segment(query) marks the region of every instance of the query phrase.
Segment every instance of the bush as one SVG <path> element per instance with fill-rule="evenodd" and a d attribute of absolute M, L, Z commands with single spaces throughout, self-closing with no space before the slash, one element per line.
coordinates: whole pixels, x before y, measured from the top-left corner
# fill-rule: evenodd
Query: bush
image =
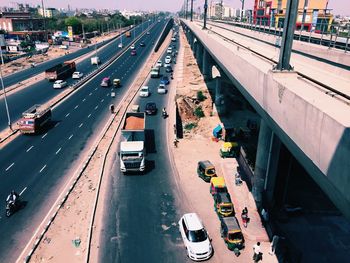
<path fill-rule="evenodd" d="M 197 99 L 201 102 L 205 100 L 206 99 L 208 98 L 203 94 L 203 92 L 202 91 L 198 91 L 197 94 Z"/>
<path fill-rule="evenodd" d="M 188 123 L 184 125 L 184 129 L 186 130 L 190 130 L 198 126 L 197 125 L 196 123 Z"/>
<path fill-rule="evenodd" d="M 199 118 L 201 118 L 205 116 L 201 106 L 200 106 L 196 108 L 194 112 L 194 115 Z"/>

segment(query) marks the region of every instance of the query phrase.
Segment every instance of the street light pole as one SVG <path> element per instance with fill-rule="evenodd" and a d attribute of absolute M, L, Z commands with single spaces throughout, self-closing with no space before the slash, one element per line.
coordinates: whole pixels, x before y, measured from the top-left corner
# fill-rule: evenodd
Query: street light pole
<path fill-rule="evenodd" d="M 244 4 L 245 0 L 240 0 L 242 4 L 242 6 L 241 10 L 242 8 L 241 13 L 241 22 L 243 22 L 243 18 L 244 8 Z"/>
<path fill-rule="evenodd" d="M 11 130 L 12 130 L 11 121 L 10 116 L 9 109 L 7 101 L 7 97 L 5 87 L 3 82 L 2 69 L 2 68 L 4 64 L 3 54 L 2 51 L 2 47 L 5 43 L 4 36 L 2 35 L 0 35 L 0 53 L 1 59 L 0 76 L 1 84 L 4 94 L 4 99 L 7 115 L 8 121 L 8 125 Z"/>
<path fill-rule="evenodd" d="M 191 0 L 191 9 L 190 20 L 192 23 L 193 19 L 193 0 Z"/>
<path fill-rule="evenodd" d="M 207 9 L 208 7 L 207 0 L 205 0 L 204 9 L 204 15 L 203 19 L 204 19 L 203 29 L 206 29 L 206 25 L 207 15 Z"/>

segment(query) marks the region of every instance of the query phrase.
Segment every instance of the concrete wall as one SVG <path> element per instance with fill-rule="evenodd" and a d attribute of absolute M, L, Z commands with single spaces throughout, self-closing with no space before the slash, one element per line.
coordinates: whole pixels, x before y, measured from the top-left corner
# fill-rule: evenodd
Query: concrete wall
<path fill-rule="evenodd" d="M 299 78 L 297 74 L 288 72 L 282 73 L 272 71 L 272 66 L 269 62 L 258 57 L 243 49 L 235 48 L 230 44 L 215 36 L 211 35 L 195 26 L 185 22 L 195 33 L 197 40 L 201 42 L 217 63 L 250 103 L 264 119 L 295 157 L 304 167 L 335 204 L 346 216 L 350 219 L 350 190 L 350 163 L 347 159 L 350 155 L 350 107 L 326 94 L 311 84 Z"/>

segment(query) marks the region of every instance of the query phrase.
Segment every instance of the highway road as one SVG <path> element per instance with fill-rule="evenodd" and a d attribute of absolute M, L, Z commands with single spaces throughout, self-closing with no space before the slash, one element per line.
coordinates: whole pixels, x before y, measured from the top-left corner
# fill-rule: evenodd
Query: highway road
<path fill-rule="evenodd" d="M 177 222 L 184 212 L 179 205 L 179 192 L 175 181 L 175 177 L 168 156 L 166 129 L 166 123 L 170 120 L 162 118 L 161 109 L 167 105 L 168 95 L 157 94 L 157 87 L 160 79 L 149 79 L 148 85 L 152 94 L 147 98 L 137 98 L 136 103 L 140 105 L 140 110 L 143 111 L 146 103 L 151 101 L 157 103 L 158 114 L 146 117 L 147 170 L 146 174 L 132 175 L 124 175 L 120 172 L 118 156 L 116 154 L 116 161 L 111 171 L 109 195 L 106 214 L 104 215 L 105 221 L 100 246 L 101 250 L 99 262 L 184 262 L 189 261 L 186 256 L 186 252 L 178 229 Z M 163 67 L 160 73 L 168 74 Z"/>
<path fill-rule="evenodd" d="M 11 122 L 14 122 L 20 118 L 23 111 L 29 108 L 35 104 L 43 104 L 60 93 L 65 89 L 53 89 L 53 82 L 49 82 L 48 80 L 44 79 L 24 89 L 14 93 L 7 98 L 10 111 Z M 44 64 L 32 69 L 25 70 L 10 76 L 8 82 L 15 81 L 16 84 L 19 80 L 17 79 L 24 79 L 28 77 L 28 74 L 37 74 L 59 62 L 70 60 L 76 52 L 64 57 L 43 63 Z M 121 52 L 121 49 L 117 47 L 120 42 L 120 38 L 118 38 L 97 52 L 103 64 L 110 58 L 118 52 Z M 96 69 L 96 65 L 91 65 L 90 57 L 96 55 L 94 53 L 77 65 L 77 71 L 80 71 L 86 74 Z M 6 128 L 7 124 L 7 117 L 5 107 L 3 106 L 0 109 L 0 130 Z M 133 37 L 127 38 L 123 34 L 122 41 L 124 46 L 129 44 L 134 39 Z M 135 35 L 137 36 L 142 32 L 142 28 L 140 25 L 135 28 Z M 70 78 L 68 78 L 66 83 L 71 84 L 77 81 Z M 0 98 L 0 105 L 5 105 L 4 104 L 4 98 Z M 83 49 L 84 53 L 88 49 Z M 15 75 L 19 73 L 19 76 Z M 72 57 L 67 57 L 71 55 Z M 144 29 L 145 31 L 146 25 Z"/>
<path fill-rule="evenodd" d="M 21 198 L 23 205 L 22 209 L 9 218 L 4 217 L 4 209 L 1 214 L 0 223 L 0 235 L 7 238 L 0 239 L 0 257 L 2 262 L 13 262 L 17 257 L 30 237 L 34 232 L 44 214 L 46 214 L 52 205 L 52 201 L 57 197 L 59 188 L 68 178 L 67 171 L 76 165 L 77 158 L 83 149 L 87 148 L 89 139 L 100 133 L 101 129 L 104 125 L 109 113 L 109 106 L 112 101 L 116 105 L 125 94 L 128 87 L 145 60 L 154 47 L 151 43 L 156 41 L 165 25 L 165 20 L 150 30 L 150 35 L 144 35 L 136 45 L 137 56 L 132 57 L 129 50 L 105 70 L 53 110 L 53 123 L 48 131 L 36 136 L 20 136 L 0 150 L 0 199 L 4 200 L 11 189 L 22 192 Z M 100 88 L 101 79 L 106 76 L 121 79 L 122 87 L 118 89 L 116 98 L 112 99 L 110 95 L 110 88 Z M 147 43 L 145 47 L 140 47 L 139 42 L 143 40 Z"/>

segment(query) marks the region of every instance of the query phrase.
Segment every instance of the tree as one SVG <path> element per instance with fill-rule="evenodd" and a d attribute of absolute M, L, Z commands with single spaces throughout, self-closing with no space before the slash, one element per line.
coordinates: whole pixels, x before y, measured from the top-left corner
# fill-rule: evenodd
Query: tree
<path fill-rule="evenodd" d="M 73 30 L 73 33 L 76 34 L 80 34 L 82 31 L 82 26 L 81 28 L 82 23 L 81 20 L 75 17 L 70 17 L 65 19 L 65 25 L 66 27 L 71 26 L 72 26 Z"/>

